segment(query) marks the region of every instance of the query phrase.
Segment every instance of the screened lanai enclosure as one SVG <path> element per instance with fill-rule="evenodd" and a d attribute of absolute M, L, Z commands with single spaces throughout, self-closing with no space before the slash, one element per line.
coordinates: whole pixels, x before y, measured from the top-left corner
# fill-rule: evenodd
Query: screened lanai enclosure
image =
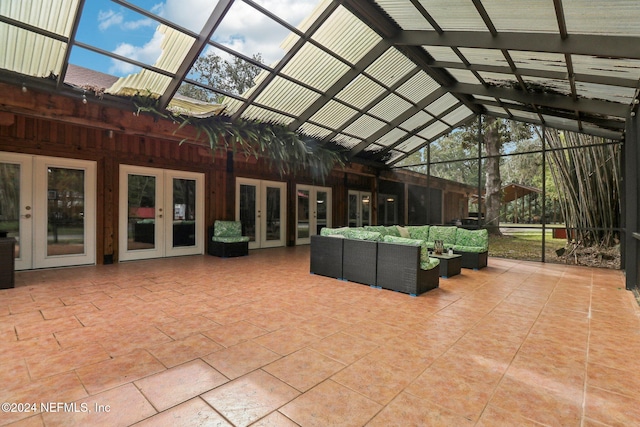
<path fill-rule="evenodd" d="M 226 150 L 224 135 L 233 126 L 254 131 L 268 125 L 275 135 L 294 135 L 294 143 L 306 146 L 299 156 L 310 162 L 319 148 L 344 156 L 341 164 L 329 164 L 335 173 L 344 164 L 367 168 L 361 176 L 378 177 L 406 171 L 425 173 L 427 183 L 440 179 L 465 185 L 459 200 L 432 200 L 426 191 L 427 203 L 454 204 L 460 215 L 438 218 L 441 223 L 459 222 L 482 228 L 498 217 L 523 226 L 522 214 L 491 205 L 502 187 L 512 183 L 537 189 L 525 208 L 527 225 L 539 235 L 539 261 L 549 261 L 545 245 L 555 252 L 554 239 L 569 241 L 576 232 L 585 240 L 600 238 L 621 249 L 620 267 L 626 270 L 628 288 L 638 287 L 638 135 L 640 128 L 637 117 L 640 74 L 640 7 L 635 0 L 537 0 L 514 2 L 499 0 L 337 0 L 282 2 L 263 0 L 224 0 L 207 2 L 124 0 L 5 0 L 0 3 L 0 83 L 18 90 L 2 98 L 3 128 L 13 127 L 12 114 L 62 121 L 117 134 L 143 135 L 143 130 L 131 131 L 132 115 L 87 114 L 83 108 L 98 106 L 151 116 L 163 123 L 165 135 L 196 128 L 188 137 L 171 137 L 176 142 Z M 598 192 L 612 195 L 606 222 L 574 219 L 587 214 L 564 196 L 572 188 L 588 199 Z M 594 160 L 592 151 L 615 152 L 616 158 L 603 154 L 612 167 L 618 189 L 592 187 L 589 180 L 600 169 L 575 169 Z M 65 97 L 77 103 L 65 111 L 50 101 L 48 107 L 26 97 L 33 91 Z M 397 203 L 375 184 L 378 222 L 383 222 L 381 212 Z M 4 138 L 2 151 L 35 154 L 43 147 L 24 148 L 17 139 Z M 345 191 L 334 194 L 334 210 L 346 203 L 352 182 L 344 175 Z M 220 173 L 229 194 L 235 174 L 228 161 Z M 78 150 L 53 149 L 49 154 L 73 158 L 82 157 Z M 279 143 L 278 138 L 258 143 L 266 157 Z M 408 205 L 396 214 L 399 222 L 410 223 Z M 221 198 L 225 213 L 233 211 L 232 199 Z M 287 149 L 276 151 L 286 162 L 295 156 Z M 565 230 L 569 237 L 553 236 L 556 227 Z M 497 169 L 502 177 L 498 184 L 492 181 Z M 147 126 L 149 136 L 160 127 Z M 493 132 L 500 123 L 508 130 Z M 98 186 L 108 182 L 109 177 L 99 179 Z M 558 188 L 563 181 L 575 187 Z"/>

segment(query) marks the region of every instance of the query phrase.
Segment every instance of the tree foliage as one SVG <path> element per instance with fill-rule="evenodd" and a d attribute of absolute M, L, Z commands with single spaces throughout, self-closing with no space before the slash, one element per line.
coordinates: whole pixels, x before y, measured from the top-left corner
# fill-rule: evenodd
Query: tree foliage
<path fill-rule="evenodd" d="M 217 93 L 206 90 L 198 86 L 190 84 L 183 84 L 178 91 L 181 95 L 206 102 L 217 103 L 221 103 L 224 97 L 224 93 L 239 95 L 245 92 L 253 86 L 255 77 L 263 70 L 258 66 L 235 56 L 230 60 L 226 60 L 212 52 L 207 55 L 199 57 L 194 64 L 192 70 L 195 74 L 194 80 L 208 86 L 222 91 L 222 93 Z M 261 54 L 259 53 L 253 55 L 252 59 L 261 63 L 263 60 Z"/>

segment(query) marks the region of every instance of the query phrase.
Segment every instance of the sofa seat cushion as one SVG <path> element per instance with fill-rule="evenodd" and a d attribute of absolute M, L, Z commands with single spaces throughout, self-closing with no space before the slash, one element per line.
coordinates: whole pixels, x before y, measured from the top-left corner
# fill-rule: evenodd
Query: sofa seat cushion
<path fill-rule="evenodd" d="M 213 242 L 230 243 L 250 242 L 248 241 L 250 240 L 249 236 L 227 236 L 229 237 L 221 236 L 213 236 L 212 239 Z"/>
<path fill-rule="evenodd" d="M 468 230 L 460 228 L 456 235 L 456 240 L 454 248 L 456 250 L 466 252 L 484 252 L 488 250 L 488 232 L 486 229 L 474 230 Z M 468 249 L 461 249 L 466 248 Z"/>
<path fill-rule="evenodd" d="M 482 253 L 487 251 L 487 249 L 483 247 L 476 246 L 472 246 L 454 245 L 453 248 L 454 250 L 459 252 L 474 253 Z"/>
<path fill-rule="evenodd" d="M 432 258 L 428 256 L 429 249 L 426 244 L 425 240 L 410 239 L 406 238 L 387 235 L 383 237 L 382 241 L 387 243 L 391 243 L 402 244 L 412 246 L 421 246 L 420 255 L 420 268 L 423 270 L 429 270 L 438 266 L 440 262 L 440 260 L 436 258 Z"/>

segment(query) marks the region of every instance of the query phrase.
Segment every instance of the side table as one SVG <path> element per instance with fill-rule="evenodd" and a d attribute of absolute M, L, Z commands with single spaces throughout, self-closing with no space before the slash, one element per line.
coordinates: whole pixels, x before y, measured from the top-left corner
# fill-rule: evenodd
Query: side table
<path fill-rule="evenodd" d="M 441 254 L 429 253 L 429 256 L 440 260 L 439 273 L 441 277 L 446 278 L 457 275 L 461 273 L 462 261 L 462 256 L 458 254 L 449 255 L 445 253 Z"/>

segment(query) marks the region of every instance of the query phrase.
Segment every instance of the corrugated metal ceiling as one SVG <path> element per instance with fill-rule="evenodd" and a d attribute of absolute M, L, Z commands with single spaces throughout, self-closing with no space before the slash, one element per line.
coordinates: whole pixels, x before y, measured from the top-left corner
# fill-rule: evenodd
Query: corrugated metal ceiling
<path fill-rule="evenodd" d="M 57 88 L 61 89 L 72 49 L 85 49 L 138 67 L 136 71 L 119 79 L 106 91 L 117 96 L 149 91 L 161 100 L 162 107 L 204 116 L 221 112 L 237 117 L 279 123 L 295 130 L 349 150 L 351 158 L 393 164 L 480 113 L 621 139 L 625 121 L 638 96 L 640 72 L 640 4 L 635 0 L 596 2 L 589 0 L 534 0 L 516 3 L 503 0 L 363 0 L 323 1 L 296 27 L 269 9 L 268 2 L 255 3 L 250 0 L 219 0 L 200 31 L 186 28 L 132 2 L 121 0 L 100 0 L 128 9 L 155 23 L 162 36 L 161 54 L 150 64 L 75 40 L 75 31 L 83 21 L 84 0 L 2 0 L 0 8 L 0 79 L 15 81 L 15 76 L 58 78 Z M 270 64 L 261 64 L 245 53 L 217 42 L 216 32 L 225 22 L 227 12 L 235 5 L 260 14 L 290 35 L 279 46 L 284 55 Z M 262 68 L 252 87 L 244 93 L 229 94 L 225 89 L 196 81 L 190 66 L 209 47 Z M 175 93 L 187 76 L 189 83 L 209 93 L 217 93 L 222 105 L 193 102 Z"/>

